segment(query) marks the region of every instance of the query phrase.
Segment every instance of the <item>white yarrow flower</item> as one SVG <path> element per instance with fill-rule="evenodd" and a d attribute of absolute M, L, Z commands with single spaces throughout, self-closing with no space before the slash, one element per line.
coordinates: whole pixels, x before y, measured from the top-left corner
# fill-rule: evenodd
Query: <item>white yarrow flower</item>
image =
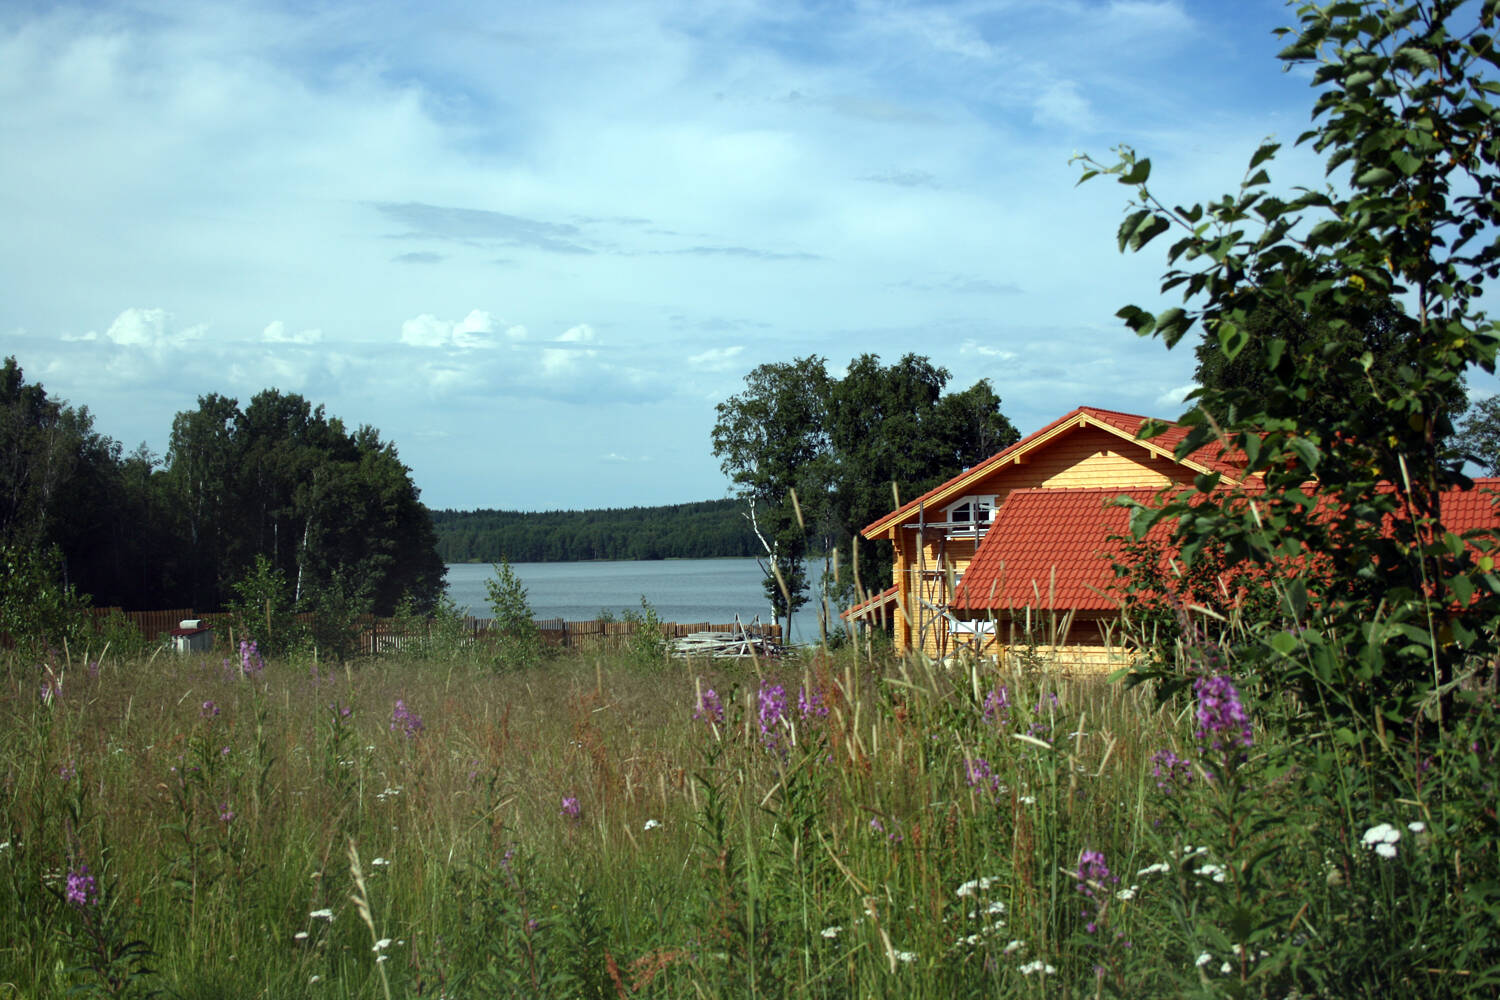
<path fill-rule="evenodd" d="M 294 939 L 299 941 L 304 940 L 308 938 L 308 932 L 304 931 L 299 931 L 294 934 Z"/>
<path fill-rule="evenodd" d="M 1116 891 L 1115 896 L 1117 900 L 1124 901 L 1128 901 L 1133 900 L 1139 888 L 1137 885 L 1133 885 Z"/>
<path fill-rule="evenodd" d="M 832 940 L 837 938 L 844 928 L 840 925 L 833 925 L 823 929 L 820 933 L 822 937 L 826 939 Z"/>
<path fill-rule="evenodd" d="M 1137 872 L 1137 877 L 1142 877 L 1153 874 L 1162 873 L 1167 873 L 1171 871 L 1171 866 L 1164 862 L 1157 862 L 1142 869 Z"/>
<path fill-rule="evenodd" d="M 1408 831 L 1414 834 L 1420 834 L 1425 832 L 1425 823 L 1418 821 L 1414 821 L 1407 824 Z"/>
<path fill-rule="evenodd" d="M 391 946 L 392 940 L 393 939 L 383 938 L 377 941 L 376 941 L 371 950 L 378 953 Z"/>
<path fill-rule="evenodd" d="M 1195 963 L 1196 967 L 1201 968 L 1208 964 L 1211 960 L 1211 955 L 1207 951 L 1203 952 L 1196 958 Z"/>
<path fill-rule="evenodd" d="M 1397 853 L 1396 844 L 1401 840 L 1401 832 L 1388 823 L 1383 822 L 1366 830 L 1362 838 L 1362 843 L 1365 848 L 1374 850 L 1380 856 L 1388 859 L 1396 857 Z"/>
<path fill-rule="evenodd" d="M 1233 974 L 1234 968 L 1231 963 L 1226 960 L 1226 961 L 1221 964 L 1220 969 L 1221 974 L 1226 975 Z"/>
<path fill-rule="evenodd" d="M 895 950 L 891 953 L 897 961 L 908 964 L 914 962 L 918 957 L 915 952 Z"/>
<path fill-rule="evenodd" d="M 1024 975 L 1030 975 L 1034 973 L 1040 972 L 1047 976 L 1053 974 L 1057 971 L 1054 967 L 1040 959 L 1038 959 L 1019 967 L 1019 971 Z"/>
<path fill-rule="evenodd" d="M 654 819 L 648 819 L 643 826 L 643 831 L 649 831 L 660 827 L 660 822 Z"/>
<path fill-rule="evenodd" d="M 334 912 L 330 909 L 325 908 L 309 912 L 309 917 L 315 919 L 322 919 L 331 922 L 334 918 Z"/>
<path fill-rule="evenodd" d="M 1223 883 L 1226 879 L 1226 870 L 1221 866 L 1212 863 L 1208 863 L 1195 870 L 1195 874 L 1211 877 L 1215 883 Z"/>
<path fill-rule="evenodd" d="M 387 859 L 383 857 L 375 857 L 371 863 L 373 867 L 385 867 L 389 866 L 391 862 Z"/>
<path fill-rule="evenodd" d="M 1020 939 L 1013 939 L 1007 944 L 1003 950 L 1003 954 L 1011 954 L 1025 947 L 1024 941 Z"/>

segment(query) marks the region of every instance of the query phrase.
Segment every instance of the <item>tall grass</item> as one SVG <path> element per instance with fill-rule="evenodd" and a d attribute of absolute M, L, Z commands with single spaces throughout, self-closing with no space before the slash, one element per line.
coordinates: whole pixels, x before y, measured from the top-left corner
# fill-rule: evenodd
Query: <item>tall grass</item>
<path fill-rule="evenodd" d="M 246 672 L 239 657 L 17 660 L 5 665 L 0 707 L 0 996 L 167 995 L 185 997 L 445 997 L 1395 995 L 1485 994 L 1495 979 L 1441 922 L 1454 912 L 1449 835 L 1411 802 L 1366 803 L 1352 784 L 1312 802 L 1289 779 L 1273 733 L 1257 728 L 1251 746 L 1202 740 L 1192 699 L 1158 703 L 1147 690 L 980 662 L 947 666 L 862 653 L 853 646 L 774 663 L 697 664 L 647 670 L 630 652 L 577 656 L 506 674 L 464 659 L 368 661 L 331 670 L 305 661 L 275 661 Z M 1452 788 L 1473 791 L 1490 778 L 1469 760 L 1440 763 Z M 1361 840 L 1380 821 L 1402 834 L 1389 859 Z M 75 890 L 85 866 L 96 891 Z"/>

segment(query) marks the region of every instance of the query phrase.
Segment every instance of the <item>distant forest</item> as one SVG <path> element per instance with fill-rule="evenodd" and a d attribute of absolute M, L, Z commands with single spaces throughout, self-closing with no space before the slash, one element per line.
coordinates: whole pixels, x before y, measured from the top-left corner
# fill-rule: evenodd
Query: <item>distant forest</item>
<path fill-rule="evenodd" d="M 578 511 L 525 512 L 490 510 L 463 511 L 435 510 L 430 512 L 437 539 L 437 550 L 444 563 L 497 562 L 503 558 L 516 562 L 659 559 L 752 556 L 762 551 L 738 500 L 726 499 L 674 505 Z"/>

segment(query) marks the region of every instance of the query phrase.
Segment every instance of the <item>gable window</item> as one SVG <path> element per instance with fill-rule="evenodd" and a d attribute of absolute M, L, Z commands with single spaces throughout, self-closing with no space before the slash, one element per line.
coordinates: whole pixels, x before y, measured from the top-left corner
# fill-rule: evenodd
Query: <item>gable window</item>
<path fill-rule="evenodd" d="M 950 525 L 950 533 L 960 536 L 976 536 L 988 528 L 993 519 L 995 503 L 995 496 L 968 496 L 947 510 L 947 519 Z"/>

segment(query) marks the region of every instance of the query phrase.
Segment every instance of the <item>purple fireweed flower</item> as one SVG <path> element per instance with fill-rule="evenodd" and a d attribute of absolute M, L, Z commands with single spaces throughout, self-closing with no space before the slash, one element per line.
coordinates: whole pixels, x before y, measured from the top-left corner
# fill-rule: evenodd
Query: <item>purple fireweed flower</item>
<path fill-rule="evenodd" d="M 1190 763 L 1186 759 L 1179 757 L 1171 750 L 1163 749 L 1155 753 L 1151 758 L 1153 764 L 1152 775 L 1158 779 L 1156 783 L 1158 788 L 1169 793 L 1179 786 L 1190 783 L 1193 776 Z"/>
<path fill-rule="evenodd" d="M 809 691 L 805 688 L 800 688 L 798 698 L 798 705 L 801 720 L 806 720 L 812 717 L 822 718 L 829 714 L 829 708 L 824 704 L 820 695 L 817 691 Z"/>
<path fill-rule="evenodd" d="M 264 662 L 258 651 L 257 643 L 252 640 L 241 640 L 239 645 L 240 661 L 240 669 L 243 676 L 253 676 L 259 673 L 264 667 Z"/>
<path fill-rule="evenodd" d="M 63 764 L 59 769 L 59 777 L 64 781 L 69 781 L 78 774 L 74 762 L 70 761 Z"/>
<path fill-rule="evenodd" d="M 776 728 L 784 719 L 786 711 L 786 697 L 783 685 L 770 685 L 762 681 L 758 698 L 759 706 L 758 715 L 763 741 L 769 749 L 777 744 Z"/>
<path fill-rule="evenodd" d="M 207 700 L 202 703 L 201 710 L 202 717 L 206 719 L 212 719 L 220 714 L 220 710 L 216 704 L 211 700 Z"/>
<path fill-rule="evenodd" d="M 714 689 L 710 688 L 702 692 L 693 714 L 694 720 L 701 720 L 713 724 L 722 724 L 724 716 L 724 709 L 720 698 Z"/>
<path fill-rule="evenodd" d="M 56 699 L 60 700 L 63 694 L 62 677 L 50 676 L 41 683 L 40 696 L 43 703 L 49 705 Z"/>
<path fill-rule="evenodd" d="M 560 814 L 571 819 L 575 819 L 579 816 L 581 807 L 577 797 L 567 796 L 562 799 Z"/>
<path fill-rule="evenodd" d="M 414 739 L 422 733 L 425 728 L 423 720 L 405 705 L 404 700 L 398 699 L 395 704 L 389 729 L 393 731 L 401 730 L 408 739 Z"/>
<path fill-rule="evenodd" d="M 229 802 L 221 803 L 219 818 L 220 822 L 226 824 L 230 823 L 236 818 L 236 814 L 231 808 Z"/>
<path fill-rule="evenodd" d="M 68 903 L 82 909 L 93 905 L 98 897 L 96 880 L 89 872 L 86 864 L 80 864 L 78 869 L 69 871 L 67 879 L 65 898 Z"/>
<path fill-rule="evenodd" d="M 985 758 L 971 758 L 967 764 L 967 773 L 968 783 L 971 788 L 980 788 L 987 789 L 991 794 L 998 795 L 1001 789 L 1001 783 L 999 775 L 995 774 L 991 765 Z"/>
<path fill-rule="evenodd" d="M 982 718 L 987 723 L 998 725 L 1005 725 L 1009 720 L 1010 700 L 1007 687 L 999 684 L 988 693 L 984 702 L 982 712 Z"/>
<path fill-rule="evenodd" d="M 1252 730 L 1238 691 L 1227 675 L 1218 675 L 1195 680 L 1194 694 L 1198 702 L 1197 715 L 1198 724 L 1197 737 L 1216 750 L 1238 747 L 1249 748 L 1252 744 Z"/>

